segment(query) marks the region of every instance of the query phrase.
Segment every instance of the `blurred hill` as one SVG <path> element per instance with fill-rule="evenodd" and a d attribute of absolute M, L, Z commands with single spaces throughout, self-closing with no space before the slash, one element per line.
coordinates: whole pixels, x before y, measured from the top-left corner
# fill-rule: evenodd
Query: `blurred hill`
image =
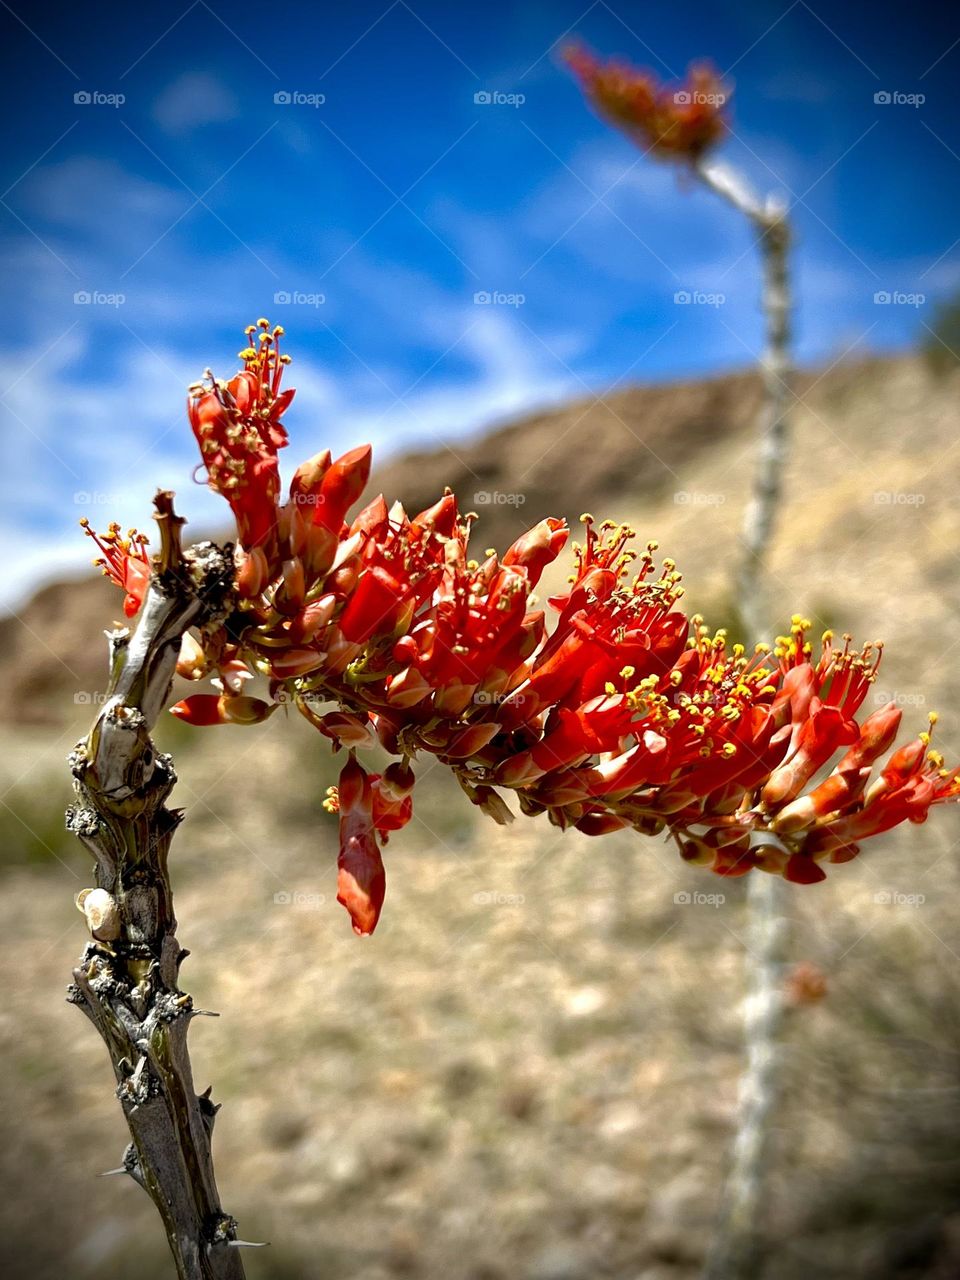
<path fill-rule="evenodd" d="M 173 849 L 181 941 L 193 951 L 182 977 L 201 1005 L 224 1015 L 192 1032 L 197 1083 L 226 1104 L 215 1135 L 221 1190 L 245 1237 L 274 1242 L 245 1259 L 253 1280 L 693 1280 L 711 1238 L 735 1116 L 745 971 L 743 886 L 682 865 L 670 848 L 625 832 L 595 841 L 530 821 L 495 829 L 423 761 L 413 823 L 388 846 L 388 903 L 375 939 L 358 943 L 335 900 L 335 826 L 319 806 L 337 765 L 304 721 L 277 717 L 254 729 L 192 730 L 168 717 L 157 737 L 176 756 L 186 820 Z M 960 1274 L 960 812 L 887 837 L 815 888 L 785 891 L 795 954 L 826 972 L 828 996 L 789 1015 L 764 1233 L 769 1247 L 764 1280 L 950 1280 Z M 87 859 L 61 829 L 69 789 L 63 757 L 87 726 L 107 665 L 101 631 L 120 615 L 120 594 L 101 580 L 50 587 L 0 625 L 0 956 L 9 977 L 0 1022 L 0 1220 L 12 1280 L 118 1275 L 135 1246 L 140 1280 L 169 1274 L 154 1209 L 134 1185 L 92 1175 L 116 1164 L 126 1138 L 100 1042 L 62 995 L 85 932 L 72 898 L 90 880 Z M 898 699 L 911 731 L 939 709 L 938 744 L 949 760 L 960 759 L 960 563 L 960 373 L 936 377 L 919 357 L 844 362 L 797 379 L 793 452 L 770 574 L 770 622 L 779 631 L 796 609 L 837 630 L 889 641 L 874 700 Z M 477 545 L 502 547 L 543 514 L 622 518 L 676 559 L 686 578 L 688 606 L 720 624 L 732 614 L 729 581 L 753 465 L 757 380 L 741 375 L 679 385 L 629 388 L 502 427 L 483 438 L 389 461 L 372 485 L 417 511 L 450 484 L 479 519 Z"/>
<path fill-rule="evenodd" d="M 397 457 L 375 468 L 368 492 L 401 499 L 411 514 L 431 503 L 450 485 L 464 510 L 478 513 L 473 545 L 501 549 L 546 513 L 563 517 L 575 528 L 582 511 L 632 522 L 642 540 L 655 537 L 685 573 L 697 608 L 730 611 L 726 584 L 751 471 L 760 384 L 751 373 L 690 382 L 630 388 L 523 418 L 483 437 Z M 856 600 L 877 603 L 876 578 L 863 574 L 865 563 L 892 572 L 891 589 L 923 592 L 928 584 L 915 571 L 945 586 L 954 579 L 956 541 L 947 536 L 960 512 L 950 454 L 960 437 L 956 379 L 934 376 L 919 357 L 906 356 L 844 363 L 796 378 L 793 428 L 796 444 L 774 564 L 773 604 L 782 596 L 777 625 L 796 607 L 822 611 L 843 600 L 856 624 Z M 93 579 L 46 587 L 16 613 L 0 618 L 0 719 L 13 723 L 58 723 L 77 689 L 93 692 L 103 685 L 105 659 L 98 640 L 103 628 L 119 615 L 119 595 L 109 582 Z M 839 584 L 841 566 L 851 570 Z M 933 520 L 940 536 L 929 537 Z"/>

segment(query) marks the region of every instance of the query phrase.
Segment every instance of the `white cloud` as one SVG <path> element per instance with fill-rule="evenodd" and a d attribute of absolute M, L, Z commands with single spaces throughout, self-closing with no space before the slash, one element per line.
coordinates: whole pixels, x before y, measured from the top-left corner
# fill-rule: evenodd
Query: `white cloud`
<path fill-rule="evenodd" d="M 62 162 L 40 166 L 26 178 L 20 188 L 29 213 L 35 214 L 51 225 L 68 231 L 89 234 L 116 246 L 118 236 L 126 236 L 134 226 L 137 230 L 171 221 L 191 201 L 185 193 L 132 174 L 113 161 L 92 156 L 78 155 Z"/>
<path fill-rule="evenodd" d="M 240 113 L 240 105 L 232 91 L 218 79 L 208 73 L 187 72 L 171 83 L 159 96 L 154 105 L 153 115 L 159 126 L 171 135 L 179 135 L 210 124 L 223 123 L 236 119 Z"/>

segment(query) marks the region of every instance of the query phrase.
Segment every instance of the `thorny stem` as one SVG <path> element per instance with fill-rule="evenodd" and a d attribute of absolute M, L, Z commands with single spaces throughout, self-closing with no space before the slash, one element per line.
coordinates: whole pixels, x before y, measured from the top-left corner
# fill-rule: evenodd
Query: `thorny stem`
<path fill-rule="evenodd" d="M 781 1029 L 784 1012 L 782 975 L 789 944 L 789 928 L 781 903 L 783 887 L 778 878 L 757 872 L 748 877 L 747 900 L 750 967 L 744 1018 L 746 1061 L 740 1084 L 738 1121 L 719 1228 L 705 1272 L 705 1280 L 750 1280 L 759 1266 L 759 1227 L 771 1116 L 777 1104 Z M 756 471 L 741 530 L 742 551 L 736 579 L 736 603 L 748 639 L 753 643 L 762 637 L 766 622 L 764 579 L 767 552 L 776 525 L 789 440 L 787 413 L 792 375 L 788 254 L 791 237 L 785 207 L 772 199 L 762 203 L 736 172 L 712 161 L 697 164 L 696 176 L 748 218 L 755 231 L 762 262 L 762 308 L 767 331 L 761 366 L 763 389 Z"/>
<path fill-rule="evenodd" d="M 109 633 L 110 677 L 106 700 L 89 733 L 70 756 L 77 802 L 67 810 L 67 825 L 95 857 L 96 896 L 80 895 L 93 936 L 81 958 L 67 997 L 87 1014 L 107 1046 L 117 1081 L 117 1093 L 133 1139 L 124 1154 L 121 1168 L 147 1191 L 160 1211 L 179 1280 L 244 1280 L 235 1222 L 221 1207 L 212 1163 L 211 1138 L 217 1106 L 194 1089 L 187 1043 L 188 1025 L 200 1012 L 178 985 L 178 971 L 187 953 L 179 948 L 167 861 L 170 842 L 183 814 L 164 805 L 176 779 L 170 757 L 156 752 L 149 733 L 167 703 L 182 636 L 188 628 L 219 616 L 224 610 L 233 574 L 230 551 L 205 542 L 184 553 L 180 543 L 180 518 L 173 513 L 172 495 L 160 492 L 155 500 L 162 545 L 134 634 L 123 628 Z"/>

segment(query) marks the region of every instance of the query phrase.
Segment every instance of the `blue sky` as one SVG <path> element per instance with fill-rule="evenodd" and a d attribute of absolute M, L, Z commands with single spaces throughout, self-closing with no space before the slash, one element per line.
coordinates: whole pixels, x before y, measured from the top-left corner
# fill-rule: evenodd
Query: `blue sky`
<path fill-rule="evenodd" d="M 723 156 L 793 205 L 797 232 L 798 354 L 806 363 L 914 343 L 938 301 L 959 289 L 960 142 L 955 112 L 960 26 L 955 10 L 885 4 L 729 3 L 536 3 L 222 4 L 40 6 L 2 5 L 8 107 L 0 234 L 8 328 L 0 403 L 6 449 L 0 531 L 10 551 L 0 601 L 14 605 L 34 582 L 85 566 L 89 549 L 75 533 L 77 517 L 145 524 L 156 485 L 176 488 L 195 528 L 219 520 L 218 499 L 190 482 L 195 450 L 183 414 L 184 387 L 208 365 L 230 374 L 243 326 L 262 314 L 286 326 L 295 360 L 291 458 L 371 439 L 380 452 L 449 442 L 523 410 L 637 381 L 664 380 L 745 366 L 760 346 L 756 269 L 748 233 L 734 213 L 663 165 L 646 160 L 590 113 L 555 55 L 569 35 L 673 77 L 693 58 L 708 56 L 735 81 L 733 132 Z M 676 306 L 678 290 L 723 294 L 723 306 Z M 877 291 L 923 295 L 922 305 L 875 305 Z M 876 103 L 876 93 L 925 99 Z M 475 94 L 504 94 L 506 102 L 475 102 Z M 502 301 L 478 305 L 476 293 L 503 295 Z"/>

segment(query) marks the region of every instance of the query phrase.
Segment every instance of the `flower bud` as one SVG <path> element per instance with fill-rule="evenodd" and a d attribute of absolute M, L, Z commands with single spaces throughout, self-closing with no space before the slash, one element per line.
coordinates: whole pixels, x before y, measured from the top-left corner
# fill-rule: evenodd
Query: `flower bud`
<path fill-rule="evenodd" d="M 187 632 L 182 636 L 179 656 L 176 666 L 177 674 L 186 679 L 193 681 L 203 678 L 209 669 L 205 653 L 199 642 L 192 633 Z"/>
<path fill-rule="evenodd" d="M 314 455 L 298 467 L 291 481 L 289 491 L 292 504 L 300 506 L 307 506 L 318 496 L 322 480 L 331 466 L 331 454 L 329 448 Z"/>
<path fill-rule="evenodd" d="M 235 551 L 235 558 L 237 566 L 237 589 L 242 598 L 253 599 L 262 593 L 269 581 L 269 567 L 265 551 L 260 547 L 253 547 L 248 552 L 238 547 Z"/>
<path fill-rule="evenodd" d="M 536 585 L 547 565 L 553 561 L 563 548 L 570 533 L 562 519 L 548 518 L 541 521 L 512 544 L 501 559 L 504 566 L 518 565 L 526 568 L 530 586 Z"/>
<path fill-rule="evenodd" d="M 324 665 L 326 654 L 310 648 L 290 648 L 270 658 L 271 673 L 276 679 L 285 680 L 301 676 L 317 670 Z"/>
<path fill-rule="evenodd" d="M 191 725 L 203 727 L 226 724 L 248 725 L 263 722 L 275 711 L 278 704 L 269 704 L 260 699 L 249 696 L 240 696 L 196 694 L 185 699 L 170 708 L 171 714 Z"/>

